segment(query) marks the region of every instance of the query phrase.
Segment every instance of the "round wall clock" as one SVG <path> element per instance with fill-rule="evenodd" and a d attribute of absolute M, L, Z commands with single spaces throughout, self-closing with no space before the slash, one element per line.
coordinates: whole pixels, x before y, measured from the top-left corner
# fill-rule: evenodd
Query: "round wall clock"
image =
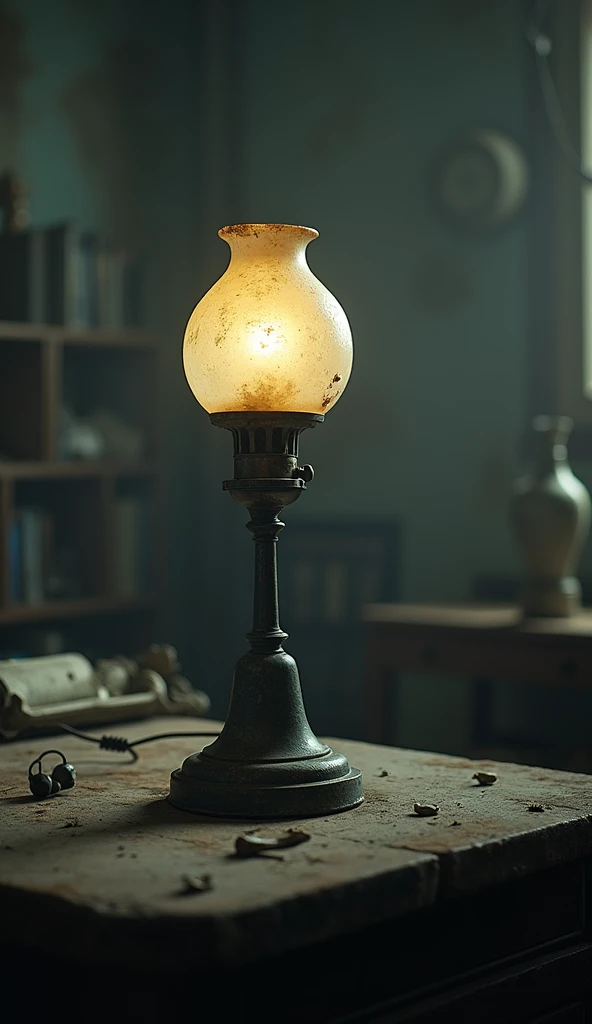
<path fill-rule="evenodd" d="M 510 221 L 522 207 L 527 196 L 529 175 L 527 162 L 521 149 L 513 140 L 495 131 L 479 130 L 453 143 L 438 160 L 433 173 L 433 188 L 438 209 L 450 220 L 460 227 L 470 230 L 492 230 Z"/>

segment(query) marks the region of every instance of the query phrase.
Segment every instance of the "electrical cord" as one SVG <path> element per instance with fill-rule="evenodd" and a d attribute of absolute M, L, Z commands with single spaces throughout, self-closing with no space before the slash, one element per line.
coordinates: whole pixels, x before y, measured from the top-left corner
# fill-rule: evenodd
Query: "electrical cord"
<path fill-rule="evenodd" d="M 583 167 L 579 151 L 571 138 L 558 90 L 549 65 L 549 57 L 553 48 L 552 40 L 543 30 L 541 26 L 550 7 L 557 0 L 535 0 L 531 7 L 527 20 L 525 31 L 527 41 L 534 49 L 538 77 L 546 115 L 557 144 L 564 158 L 574 172 L 586 183 L 592 183 L 592 172 Z M 536 21 L 533 15 L 536 11 Z"/>
<path fill-rule="evenodd" d="M 58 727 L 84 740 L 97 744 L 100 749 L 130 754 L 133 762 L 137 761 L 139 757 L 134 748 L 143 744 L 169 738 L 194 737 L 210 737 L 214 738 L 220 734 L 216 732 L 176 732 L 151 735 L 131 742 L 123 737 L 104 735 L 100 737 L 92 736 L 65 723 L 58 723 Z"/>

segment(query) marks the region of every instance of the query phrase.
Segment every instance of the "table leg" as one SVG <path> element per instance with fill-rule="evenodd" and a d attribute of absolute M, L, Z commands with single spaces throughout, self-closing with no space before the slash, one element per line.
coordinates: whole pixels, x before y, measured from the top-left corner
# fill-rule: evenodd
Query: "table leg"
<path fill-rule="evenodd" d="M 494 692 L 493 679 L 478 677 L 473 680 L 472 721 L 472 729 L 471 742 L 474 747 L 485 746 L 492 741 L 491 728 L 493 714 Z"/>
<path fill-rule="evenodd" d="M 365 681 L 365 740 L 372 743 L 387 744 L 394 742 L 391 733 L 391 719 L 393 707 L 396 701 L 397 679 L 393 672 L 377 662 L 372 664 Z"/>

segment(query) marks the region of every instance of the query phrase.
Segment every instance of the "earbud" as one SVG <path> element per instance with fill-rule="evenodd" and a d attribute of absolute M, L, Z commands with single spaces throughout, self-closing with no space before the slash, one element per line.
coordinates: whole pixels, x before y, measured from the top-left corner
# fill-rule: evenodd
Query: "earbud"
<path fill-rule="evenodd" d="M 66 790 L 74 787 L 76 780 L 76 770 L 74 766 L 65 761 L 63 763 L 58 765 L 53 770 L 51 779 L 58 783 L 62 790 Z"/>
<path fill-rule="evenodd" d="M 29 773 L 29 787 L 33 796 L 42 799 L 52 794 L 52 780 L 50 776 L 40 771 L 34 775 L 30 770 Z"/>
<path fill-rule="evenodd" d="M 67 789 L 73 788 L 76 780 L 76 770 L 66 759 L 62 752 L 55 750 L 48 750 L 43 753 L 30 764 L 28 772 L 30 792 L 38 799 L 43 799 Z M 56 754 L 62 758 L 62 763 L 57 765 L 50 776 L 42 771 L 42 759 L 50 754 Z M 34 766 L 38 764 L 38 772 L 33 772 Z"/>

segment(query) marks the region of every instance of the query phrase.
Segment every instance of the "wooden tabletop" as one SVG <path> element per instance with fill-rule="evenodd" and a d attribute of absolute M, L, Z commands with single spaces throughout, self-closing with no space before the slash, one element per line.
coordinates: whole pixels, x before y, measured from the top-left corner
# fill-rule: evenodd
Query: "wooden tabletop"
<path fill-rule="evenodd" d="M 592 610 L 586 608 L 570 618 L 524 618 L 517 605 L 466 604 L 403 604 L 383 603 L 364 605 L 363 614 L 368 642 L 367 649 L 371 666 L 367 673 L 365 694 L 368 700 L 384 687 L 383 670 L 402 671 L 424 670 L 483 678 L 509 678 L 542 684 L 562 683 L 589 688 L 592 684 Z M 373 725 L 366 734 L 376 740 L 384 735 L 379 722 L 387 717 L 380 700 L 374 699 Z"/>
<path fill-rule="evenodd" d="M 470 604 L 463 603 L 431 604 L 377 603 L 364 605 L 362 613 L 363 620 L 368 623 L 423 629 L 427 627 L 444 630 L 482 631 L 509 631 L 535 635 L 592 637 L 592 609 L 582 609 L 572 617 L 556 618 L 525 618 L 517 605 L 484 604 L 475 602 Z"/>
<path fill-rule="evenodd" d="M 235 837 L 258 826 L 256 822 L 224 821 L 189 815 L 170 806 L 166 800 L 169 772 L 204 741 L 189 738 L 165 740 L 139 748 L 140 761 L 130 764 L 126 756 L 103 752 L 73 737 L 63 736 L 5 743 L 0 749 L 0 909 L 3 931 L 18 942 L 60 947 L 63 954 L 95 965 L 155 961 L 159 966 L 240 963 L 392 919 L 442 900 L 592 854 L 592 780 L 586 776 L 507 764 L 493 765 L 499 779 L 492 787 L 480 787 L 471 777 L 478 768 L 492 769 L 492 763 L 340 740 L 330 741 L 364 772 L 365 802 L 359 809 L 332 816 L 299 821 L 295 827 L 310 834 L 310 841 L 281 852 L 281 859 L 235 857 Z M 28 796 L 27 769 L 34 756 L 55 745 L 78 767 L 76 788 L 39 803 Z M 218 728 L 217 723 L 165 718 L 114 729 L 131 739 L 164 731 Z M 439 804 L 437 817 L 417 817 L 412 810 L 415 802 Z M 291 824 L 260 824 L 259 834 L 278 836 Z M 186 882 L 210 876 L 211 890 L 195 893 Z"/>

